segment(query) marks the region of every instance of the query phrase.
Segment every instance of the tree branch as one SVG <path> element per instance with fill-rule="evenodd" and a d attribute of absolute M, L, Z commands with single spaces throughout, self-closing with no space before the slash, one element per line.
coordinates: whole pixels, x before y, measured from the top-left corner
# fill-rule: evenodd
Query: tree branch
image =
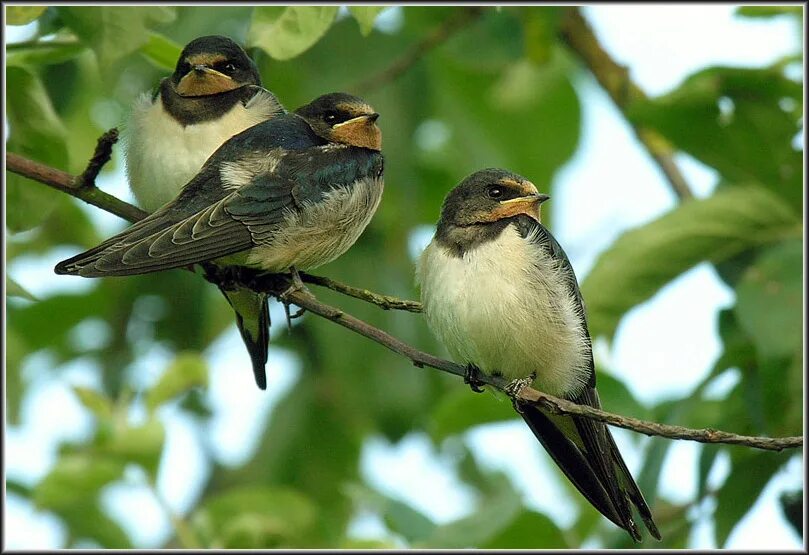
<path fill-rule="evenodd" d="M 627 109 L 633 100 L 646 100 L 647 96 L 629 77 L 627 68 L 618 64 L 603 48 L 587 22 L 578 7 L 570 7 L 565 10 L 565 14 L 560 27 L 560 37 L 589 69 L 611 98 L 618 109 L 626 116 Z M 624 117 L 630 124 L 638 139 L 645 147 L 665 176 L 672 190 L 681 201 L 694 197 L 691 188 L 680 171 L 673 159 L 674 149 L 670 143 L 655 130 L 634 124 L 629 118 Z"/>
<path fill-rule="evenodd" d="M 149 214 L 136 207 L 102 191 L 93 185 L 87 186 L 82 183 L 81 178 L 31 160 L 9 151 L 6 155 L 6 170 L 39 182 L 66 193 L 92 205 L 118 216 L 130 222 L 135 222 L 145 217 Z"/>
<path fill-rule="evenodd" d="M 591 407 L 578 404 L 540 392 L 530 387 L 524 387 L 515 394 L 518 401 L 533 404 L 556 414 L 575 415 L 594 419 L 612 425 L 648 435 L 710 443 L 732 444 L 767 450 L 780 451 L 784 449 L 802 447 L 803 437 L 774 438 L 746 436 L 710 429 L 693 429 L 645 421 L 615 414 Z M 468 373 L 465 367 L 420 351 L 389 334 L 341 310 L 321 302 L 305 289 L 286 293 L 291 282 L 289 276 L 277 274 L 264 274 L 253 279 L 250 285 L 257 290 L 265 291 L 318 315 L 380 344 L 412 361 L 414 365 L 421 368 L 427 366 L 458 376 L 464 377 Z M 20 174 L 73 195 L 78 190 L 73 183 L 78 179 L 68 174 L 29 160 L 9 152 L 6 161 L 9 168 Z M 391 299 L 371 292 L 354 288 L 326 278 L 307 276 L 310 283 L 327 286 L 333 286 L 336 291 L 353 296 L 382 306 Z M 130 218 L 112 210 L 110 206 L 122 206 L 141 211 L 109 194 L 91 204 L 132 221 L 140 220 L 139 214 Z M 501 377 L 488 376 L 481 374 L 476 378 L 481 382 L 503 391 L 510 384 Z M 412 303 L 412 309 L 417 303 L 395 299 L 395 303 Z"/>
<path fill-rule="evenodd" d="M 456 33 L 464 28 L 482 15 L 483 11 L 480 6 L 467 6 L 450 16 L 420 41 L 415 44 L 385 69 L 358 83 L 351 89 L 356 91 L 360 94 L 365 94 L 395 80 L 407 71 L 428 53 L 445 42 Z"/>

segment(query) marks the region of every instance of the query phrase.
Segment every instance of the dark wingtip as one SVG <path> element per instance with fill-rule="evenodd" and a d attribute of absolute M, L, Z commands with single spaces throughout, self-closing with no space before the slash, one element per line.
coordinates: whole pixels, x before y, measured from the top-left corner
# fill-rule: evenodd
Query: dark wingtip
<path fill-rule="evenodd" d="M 263 391 L 267 389 L 265 366 L 263 364 L 259 367 L 254 365 L 253 370 L 254 375 L 256 383 L 259 389 Z"/>
<path fill-rule="evenodd" d="M 71 271 L 68 261 L 60 261 L 54 268 L 54 272 L 58 275 L 68 275 L 75 274 L 75 269 Z"/>

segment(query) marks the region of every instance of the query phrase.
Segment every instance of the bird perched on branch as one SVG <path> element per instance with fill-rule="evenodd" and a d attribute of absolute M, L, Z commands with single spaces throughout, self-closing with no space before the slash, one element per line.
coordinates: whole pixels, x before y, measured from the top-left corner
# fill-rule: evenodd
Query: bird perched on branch
<path fill-rule="evenodd" d="M 332 93 L 323 96 L 289 114 L 274 117 L 229 139 L 213 154 L 175 199 L 144 219 L 92 249 L 57 264 L 55 273 L 93 277 L 136 275 L 211 261 L 221 268 L 245 267 L 273 273 L 311 269 L 336 259 L 354 243 L 370 221 L 380 201 L 383 189 L 383 157 L 381 153 L 381 132 L 376 123 L 378 115 L 363 99 L 343 93 Z M 269 314 L 265 294 L 238 287 L 234 290 L 220 284 L 236 312 L 240 330 L 251 355 L 257 386 L 266 388 L 265 366 L 269 336 Z M 302 287 L 298 277 L 295 285 Z"/>
<path fill-rule="evenodd" d="M 161 81 L 153 93 L 144 93 L 134 103 L 124 134 L 126 168 L 130 186 L 140 206 L 151 212 L 173 199 L 181 189 L 199 170 L 210 155 L 230 137 L 256 124 L 286 112 L 274 94 L 261 87 L 261 80 L 255 64 L 238 44 L 225 36 L 202 36 L 188 43 L 180 54 L 174 73 Z"/>
<path fill-rule="evenodd" d="M 540 204 L 549 199 L 524 177 L 499 169 L 485 169 L 467 177 L 445 197 L 435 235 L 420 258 L 417 273 L 427 324 L 459 363 L 467 364 L 474 389 L 474 372 L 514 379 L 509 389 L 516 392 L 522 384 L 577 403 L 600 408 L 590 339 L 583 302 L 572 266 L 560 245 L 540 222 Z M 651 535 L 661 539 L 649 508 L 625 464 L 606 425 L 584 417 L 551 414 L 537 407 L 517 401 L 514 395 L 513 405 L 565 475 L 595 508 L 639 542 L 641 537 L 631 509 L 634 505 Z"/>

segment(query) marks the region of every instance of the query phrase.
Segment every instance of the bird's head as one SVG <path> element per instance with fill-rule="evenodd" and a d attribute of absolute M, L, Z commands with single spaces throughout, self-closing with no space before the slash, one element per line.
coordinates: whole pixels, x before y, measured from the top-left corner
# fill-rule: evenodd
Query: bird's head
<path fill-rule="evenodd" d="M 295 113 L 304 118 L 315 133 L 330 142 L 340 143 L 380 151 L 382 144 L 382 137 L 380 128 L 376 125 L 376 121 L 379 116 L 370 105 L 360 98 L 346 93 L 331 93 L 319 97 L 310 103 L 297 109 Z"/>
<path fill-rule="evenodd" d="M 442 206 L 441 219 L 443 223 L 459 226 L 465 226 L 490 223 L 524 213 L 538 222 L 540 218 L 539 210 L 542 203 L 550 198 L 547 194 L 540 194 L 535 185 L 523 177 L 505 170 L 491 168 L 478 171 L 468 176 L 447 195 Z"/>
<path fill-rule="evenodd" d="M 184 97 L 199 97 L 220 94 L 248 85 L 261 85 L 261 80 L 256 66 L 241 47 L 229 38 L 222 36 L 214 35 L 200 37 L 187 44 L 180 55 L 171 81 L 177 94 Z"/>

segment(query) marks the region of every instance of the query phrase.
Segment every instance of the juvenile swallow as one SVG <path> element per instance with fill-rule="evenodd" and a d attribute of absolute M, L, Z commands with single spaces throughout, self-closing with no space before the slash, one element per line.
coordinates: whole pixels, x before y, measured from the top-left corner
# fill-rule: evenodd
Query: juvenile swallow
<path fill-rule="evenodd" d="M 246 130 L 222 144 L 176 198 L 146 218 L 94 248 L 57 264 L 55 273 L 93 277 L 134 275 L 164 270 L 210 261 L 223 268 L 244 267 L 274 273 L 311 269 L 338 258 L 356 241 L 371 219 L 381 199 L 384 184 L 381 129 L 376 125 L 378 114 L 362 99 L 341 92 L 322 96 L 292 113 L 275 117 Z M 267 388 L 264 367 L 267 356 L 268 318 L 266 294 L 238 288 L 235 297 L 224 287 L 219 287 L 229 296 L 251 355 L 256 382 L 261 389 Z"/>
<path fill-rule="evenodd" d="M 417 274 L 427 324 L 456 360 L 488 375 L 499 375 L 511 380 L 527 379 L 537 390 L 600 409 L 591 345 L 584 305 L 572 266 L 561 246 L 540 222 L 540 204 L 549 198 L 523 177 L 501 169 L 487 169 L 471 174 L 446 196 L 434 237 L 419 259 Z M 533 406 L 514 401 L 513 405 L 565 475 L 595 508 L 639 542 L 641 537 L 630 507 L 634 504 L 651 535 L 661 539 L 650 510 L 626 465 L 607 427 L 603 423 L 583 417 L 553 415 Z"/>
<path fill-rule="evenodd" d="M 124 134 L 126 168 L 130 186 L 140 206 L 150 213 L 173 199 L 185 184 L 195 176 L 209 156 L 230 137 L 256 124 L 287 112 L 274 94 L 261 87 L 261 80 L 256 66 L 239 45 L 225 36 L 202 36 L 188 43 L 178 59 L 174 73 L 161 81 L 153 93 L 144 93 L 134 103 Z"/>

